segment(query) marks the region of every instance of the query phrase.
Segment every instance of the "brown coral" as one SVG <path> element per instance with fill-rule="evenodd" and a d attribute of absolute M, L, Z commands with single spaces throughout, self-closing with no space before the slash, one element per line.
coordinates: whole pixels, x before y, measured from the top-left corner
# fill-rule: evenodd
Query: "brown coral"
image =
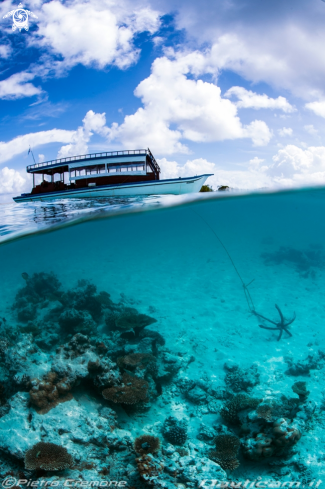
<path fill-rule="evenodd" d="M 276 438 L 273 443 L 279 447 L 289 446 L 295 444 L 301 439 L 301 433 L 297 427 L 291 423 L 290 423 L 288 419 L 284 418 L 280 418 L 274 422 L 273 427 L 273 432 Z"/>
<path fill-rule="evenodd" d="M 250 438 L 245 441 L 243 446 L 244 450 L 244 455 L 251 460 L 258 460 L 263 457 L 268 457 L 272 456 L 274 452 L 274 448 L 271 446 L 273 441 L 271 437 L 268 436 L 263 433 L 259 433 L 255 438 Z"/>
<path fill-rule="evenodd" d="M 142 455 L 150 453 L 155 453 L 159 450 L 160 446 L 160 440 L 158 437 L 149 435 L 143 435 L 138 437 L 137 437 L 134 442 L 134 448 L 136 452 Z"/>
<path fill-rule="evenodd" d="M 138 367 L 143 369 L 145 366 L 156 361 L 156 359 L 152 354 L 146 353 L 133 353 L 122 357 L 118 357 L 117 362 L 118 366 L 121 368 L 136 368 Z"/>
<path fill-rule="evenodd" d="M 258 417 L 263 419 L 268 422 L 273 421 L 274 417 L 275 411 L 278 411 L 279 406 L 278 405 L 274 400 L 266 400 L 266 401 L 262 403 L 257 407 L 256 412 Z"/>
<path fill-rule="evenodd" d="M 147 400 L 147 393 L 149 385 L 147 381 L 144 380 L 129 374 L 125 372 L 122 377 L 123 384 L 120 386 L 111 387 L 106 389 L 102 392 L 103 397 L 111 402 L 132 405 L 138 403 L 138 402 Z"/>
<path fill-rule="evenodd" d="M 137 466 L 141 479 L 149 485 L 154 485 L 157 478 L 163 471 L 164 467 L 164 463 L 154 458 L 152 454 L 146 454 L 136 459 Z"/>
<path fill-rule="evenodd" d="M 261 400 L 250 397 L 246 395 L 240 394 L 235 396 L 222 407 L 220 411 L 220 414 L 225 421 L 232 424 L 238 424 L 239 422 L 238 412 L 245 409 L 249 408 L 253 409 L 257 407 Z"/>
<path fill-rule="evenodd" d="M 151 317 L 144 314 L 139 314 L 137 310 L 129 307 L 124 307 L 119 313 L 115 312 L 111 313 L 106 316 L 106 323 L 110 328 L 119 330 L 123 331 L 134 330 L 138 334 L 142 329 L 151 324 L 152 324 L 158 321 Z"/>
<path fill-rule="evenodd" d="M 237 468 L 240 464 L 237 458 L 237 454 L 240 444 L 240 440 L 234 435 L 228 434 L 217 436 L 215 440 L 216 446 L 216 450 L 210 451 L 209 455 L 211 459 L 218 463 L 224 470 L 233 470 Z"/>
<path fill-rule="evenodd" d="M 293 392 L 294 392 L 299 395 L 299 400 L 302 402 L 304 402 L 307 398 L 310 392 L 306 390 L 308 389 L 306 387 L 306 382 L 300 381 L 296 381 L 298 382 L 295 382 L 291 388 L 292 388 Z"/>
<path fill-rule="evenodd" d="M 73 458 L 67 451 L 64 447 L 51 443 L 42 442 L 38 442 L 31 448 L 26 452 L 25 459 L 25 468 L 28 470 L 36 470 L 40 469 L 52 471 L 63 470 L 68 468 L 73 465 Z"/>
<path fill-rule="evenodd" d="M 64 379 L 58 381 L 57 374 L 53 372 L 49 372 L 42 380 L 38 379 L 33 379 L 31 382 L 31 388 L 29 392 L 30 396 L 30 402 L 40 414 L 44 414 L 61 402 L 65 402 L 72 399 L 72 394 L 70 393 L 71 385 Z"/>

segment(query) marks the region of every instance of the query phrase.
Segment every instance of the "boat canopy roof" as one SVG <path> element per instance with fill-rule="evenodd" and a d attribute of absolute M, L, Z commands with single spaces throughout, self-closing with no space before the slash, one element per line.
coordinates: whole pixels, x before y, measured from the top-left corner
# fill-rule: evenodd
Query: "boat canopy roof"
<path fill-rule="evenodd" d="M 117 165 L 143 161 L 144 162 L 149 160 L 155 172 L 160 173 L 160 167 L 148 147 L 148 149 L 130 150 L 96 153 L 62 158 L 27 166 L 26 170 L 29 173 L 44 174 L 52 175 L 55 173 L 61 173 L 68 172 L 71 168 L 84 167 L 100 164 Z"/>

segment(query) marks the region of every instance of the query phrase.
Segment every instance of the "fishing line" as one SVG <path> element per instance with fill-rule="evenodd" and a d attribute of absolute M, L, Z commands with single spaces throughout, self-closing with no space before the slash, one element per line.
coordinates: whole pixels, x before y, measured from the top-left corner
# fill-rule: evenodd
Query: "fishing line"
<path fill-rule="evenodd" d="M 248 284 L 245 284 L 231 256 L 226 247 L 215 231 L 209 223 L 199 214 L 195 211 L 192 212 L 195 212 L 208 227 L 217 239 L 220 244 L 226 253 L 234 269 L 242 284 L 245 296 L 250 312 L 255 314 L 255 308 L 253 300 L 249 291 L 248 288 L 252 283 L 255 279 L 251 280 Z"/>

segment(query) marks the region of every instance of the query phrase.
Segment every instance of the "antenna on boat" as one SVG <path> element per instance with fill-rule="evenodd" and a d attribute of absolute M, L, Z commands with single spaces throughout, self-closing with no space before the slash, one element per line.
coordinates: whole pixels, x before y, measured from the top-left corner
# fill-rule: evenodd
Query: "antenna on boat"
<path fill-rule="evenodd" d="M 33 158 L 34 164 L 36 164 L 36 163 L 33 152 L 32 151 L 31 146 L 29 146 L 28 154 L 28 156 L 30 152 L 31 153 Z"/>

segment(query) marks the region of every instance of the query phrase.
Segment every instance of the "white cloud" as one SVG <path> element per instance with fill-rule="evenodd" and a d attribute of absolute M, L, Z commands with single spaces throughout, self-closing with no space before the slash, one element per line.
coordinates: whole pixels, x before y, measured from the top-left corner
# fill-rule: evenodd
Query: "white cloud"
<path fill-rule="evenodd" d="M 101 114 L 95 113 L 90 109 L 83 120 L 83 125 L 76 130 L 71 130 L 55 129 L 37 132 L 15 137 L 15 138 L 7 142 L 0 142 L 0 164 L 26 151 L 26 155 L 29 147 L 36 148 L 51 143 L 69 143 L 61 148 L 57 157 L 62 157 L 87 153 L 88 149 L 87 144 L 94 133 L 96 133 L 102 136 L 106 136 L 109 130 L 105 125 L 106 123 L 105 113 Z M 40 162 L 44 155 L 41 154 L 39 157 Z"/>
<path fill-rule="evenodd" d="M 178 11 L 177 26 L 186 30 L 191 40 L 196 39 L 199 45 L 214 45 L 213 62 L 216 69 L 229 69 L 241 75 L 246 79 L 255 82 L 265 82 L 274 86 L 291 90 L 308 101 L 315 90 L 322 93 L 324 89 L 325 65 L 325 33 L 323 24 L 325 5 L 319 0 L 308 2 L 301 0 L 296 0 L 292 9 L 292 3 L 281 0 L 275 0 L 271 3 L 252 0 L 244 2 L 240 0 L 220 0 L 216 2 L 205 0 L 198 2 L 194 0 L 160 0 L 159 5 Z"/>
<path fill-rule="evenodd" d="M 0 170 L 0 194 L 11 194 L 15 193 L 18 195 L 25 191 L 30 191 L 30 183 L 28 178 L 23 176 L 17 171 L 13 169 L 9 169 L 8 167 L 5 167 Z"/>
<path fill-rule="evenodd" d="M 261 162 L 262 164 L 265 160 L 266 159 L 258 158 L 256 155 L 254 158 L 249 161 L 249 169 L 252 171 L 261 171 L 262 168 L 263 168 L 263 172 L 265 168 L 268 168 L 266 167 L 265 167 L 261 167 Z"/>
<path fill-rule="evenodd" d="M 102 136 L 106 136 L 110 130 L 106 126 L 106 120 L 105 113 L 101 114 L 95 113 L 90 109 L 83 120 L 83 126 L 79 127 L 74 133 L 71 138 L 71 143 L 65 146 L 62 146 L 58 153 L 58 158 L 86 154 L 88 150 L 88 146 L 87 144 L 94 133 L 96 133 Z"/>
<path fill-rule="evenodd" d="M 251 138 L 254 146 L 264 146 L 268 144 L 272 136 L 272 133 L 265 122 L 260 120 L 256 120 L 247 126 L 243 126 L 243 137 Z"/>
<path fill-rule="evenodd" d="M 207 182 L 215 190 L 222 185 L 227 185 L 232 188 L 237 189 L 247 189 L 251 190 L 264 187 L 270 186 L 271 182 L 269 177 L 262 172 L 246 171 L 240 171 L 226 170 L 219 168 L 216 164 L 209 162 L 205 159 L 201 158 L 187 161 L 183 166 L 179 165 L 176 161 L 169 161 L 165 158 L 163 158 L 158 160 L 160 166 L 162 171 L 162 178 L 174 178 L 199 175 L 206 173 L 211 173 L 214 175 L 208 179 Z"/>
<path fill-rule="evenodd" d="M 201 158 L 187 161 L 185 165 L 181 166 L 175 161 L 169 161 L 165 158 L 158 160 L 162 170 L 162 174 L 163 178 L 175 178 L 189 176 L 206 173 L 212 173 L 215 175 L 209 178 L 208 183 L 212 185 L 214 189 L 221 185 L 227 185 L 233 188 L 238 189 L 278 188 L 287 188 L 302 187 L 308 185 L 325 185 L 325 146 L 309 147 L 305 150 L 294 145 L 288 145 L 284 148 L 280 149 L 272 159 L 272 163 L 268 164 L 265 159 L 256 156 L 250 160 L 247 165 L 247 169 L 241 171 L 224 169 L 213 163 Z"/>
<path fill-rule="evenodd" d="M 293 132 L 292 128 L 283 127 L 283 128 L 278 130 L 278 132 L 281 137 L 292 136 Z"/>
<path fill-rule="evenodd" d="M 43 4 L 40 16 L 39 29 L 37 35 L 33 42 L 42 47 L 50 48 L 53 53 L 61 55 L 64 59 L 65 66 L 70 67 L 80 63 L 87 66 L 94 65 L 103 68 L 108 65 L 113 64 L 123 69 L 128 67 L 138 59 L 139 51 L 133 45 L 134 36 L 140 32 L 147 31 L 154 33 L 159 25 L 159 13 L 148 7 L 142 8 L 135 5 L 133 9 L 124 2 L 114 2 L 110 0 L 94 0 L 87 2 L 81 2 L 77 0 L 64 4 L 57 0 L 53 0 Z"/>
<path fill-rule="evenodd" d="M 70 131 L 58 129 L 54 129 L 47 131 L 42 131 L 18 136 L 7 142 L 0 142 L 0 164 L 24 152 L 27 154 L 29 146 L 33 148 L 46 144 L 57 142 L 70 142 L 76 131 Z"/>
<path fill-rule="evenodd" d="M 290 113 L 295 111 L 295 109 L 284 97 L 280 96 L 276 99 L 268 97 L 266 94 L 261 95 L 245 89 L 244 87 L 234 86 L 225 93 L 225 97 L 230 98 L 234 96 L 238 99 L 235 105 L 239 108 L 267 109 L 277 109 L 281 110 L 286 113 Z"/>
<path fill-rule="evenodd" d="M 39 154 L 38 157 L 38 162 L 41 163 L 45 161 L 45 155 L 43 154 Z"/>
<path fill-rule="evenodd" d="M 277 154 L 273 158 L 273 163 L 268 169 L 268 174 L 272 177 L 274 181 L 282 185 L 293 186 L 314 185 L 325 184 L 325 146 L 313 147 L 309 147 L 306 149 L 302 149 L 294 145 L 288 145 L 284 148 L 279 150 Z"/>
<path fill-rule="evenodd" d="M 37 95 L 39 95 L 43 92 L 40 88 L 36 87 L 31 83 L 28 82 L 33 79 L 34 79 L 34 75 L 30 73 L 25 72 L 21 72 L 13 75 L 4 80 L 0 81 L 0 99 L 15 99 Z"/>
<path fill-rule="evenodd" d="M 202 58 L 201 53 L 191 53 L 191 55 L 171 60 L 166 57 L 158 58 L 153 63 L 151 75 L 140 83 L 135 91 L 135 95 L 141 99 L 143 104 L 134 114 L 126 116 L 123 123 L 119 126 L 116 122 L 111 127 L 109 136 L 111 140 L 120 140 L 125 147 L 140 147 L 149 145 L 158 154 L 169 154 L 188 151 L 182 140 L 201 142 L 219 141 L 228 139 L 251 138 L 254 145 L 264 145 L 268 143 L 272 135 L 265 122 L 256 120 L 244 127 L 237 114 L 237 106 L 229 100 L 221 97 L 221 89 L 215 84 L 192 79 L 187 76 L 199 71 Z"/>
<path fill-rule="evenodd" d="M 318 130 L 316 130 L 312 124 L 310 125 L 305 125 L 304 128 L 309 134 L 314 136 L 318 134 Z"/>
<path fill-rule="evenodd" d="M 175 161 L 169 161 L 165 158 L 160 158 L 158 162 L 161 169 L 161 179 L 175 178 L 199 175 L 207 173 L 215 173 L 216 167 L 214 163 L 211 163 L 204 159 L 200 158 L 193 160 L 188 160 L 185 165 L 181 166 Z"/>
<path fill-rule="evenodd" d="M 305 107 L 310 110 L 314 112 L 315 114 L 324 118 L 325 118 L 325 100 L 321 100 L 319 101 L 311 102 L 306 104 Z"/>
<path fill-rule="evenodd" d="M 2 44 L 1 46 L 0 44 L 0 60 L 1 58 L 5 59 L 9 57 L 11 50 L 8 45 L 6 45 Z"/>

